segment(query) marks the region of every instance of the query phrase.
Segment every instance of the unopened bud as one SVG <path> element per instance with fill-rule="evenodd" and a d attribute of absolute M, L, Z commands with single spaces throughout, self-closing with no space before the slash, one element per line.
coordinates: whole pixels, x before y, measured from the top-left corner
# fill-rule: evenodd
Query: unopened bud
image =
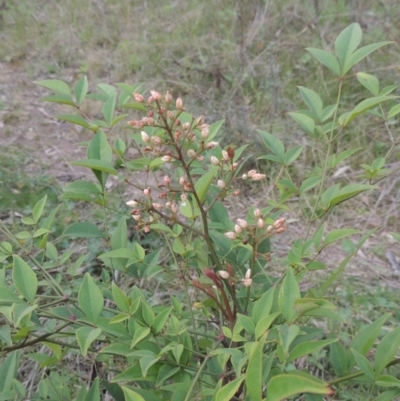
<path fill-rule="evenodd" d="M 259 218 L 257 222 L 257 227 L 260 228 L 260 229 L 265 227 L 265 223 L 263 219 L 261 218 Z"/>
<path fill-rule="evenodd" d="M 218 158 L 214 156 L 212 156 L 211 155 L 210 160 L 213 165 L 219 165 L 220 163 Z"/>
<path fill-rule="evenodd" d="M 150 137 L 145 131 L 141 131 L 141 135 L 142 139 L 145 143 L 149 143 L 150 141 Z"/>
<path fill-rule="evenodd" d="M 196 125 L 198 126 L 202 126 L 204 123 L 205 119 L 204 115 L 202 115 L 198 117 L 196 121 Z"/>
<path fill-rule="evenodd" d="M 153 203 L 152 205 L 154 209 L 159 210 L 163 207 L 162 206 L 160 203 Z"/>
<path fill-rule="evenodd" d="M 246 229 L 248 226 L 248 224 L 246 220 L 242 219 L 237 219 L 237 223 L 241 228 Z"/>
<path fill-rule="evenodd" d="M 240 190 L 236 190 L 233 192 L 233 196 L 239 196 L 241 192 Z"/>
<path fill-rule="evenodd" d="M 202 161 L 204 160 L 204 156 L 202 155 L 198 155 L 196 158 L 196 160 L 201 162 Z"/>
<path fill-rule="evenodd" d="M 169 176 L 164 176 L 164 181 L 165 185 L 169 186 L 171 181 Z"/>
<path fill-rule="evenodd" d="M 252 177 L 256 174 L 257 174 L 257 171 L 255 170 L 250 170 L 247 174 L 247 176 L 251 178 Z"/>
<path fill-rule="evenodd" d="M 184 130 L 188 130 L 190 127 L 190 123 L 187 122 L 183 124 L 182 127 Z"/>
<path fill-rule="evenodd" d="M 175 214 L 177 213 L 179 209 L 178 205 L 177 205 L 174 201 L 171 206 L 171 211 Z"/>
<path fill-rule="evenodd" d="M 150 91 L 151 95 L 154 99 L 155 100 L 159 101 L 160 100 L 162 99 L 162 95 L 158 92 L 153 90 L 154 91 Z"/>
<path fill-rule="evenodd" d="M 148 117 L 147 120 L 147 125 L 152 126 L 156 125 L 155 124 L 155 122 L 154 118 Z"/>
<path fill-rule="evenodd" d="M 182 132 L 179 130 L 174 133 L 174 138 L 176 141 L 180 139 L 182 135 Z"/>
<path fill-rule="evenodd" d="M 218 188 L 222 189 L 225 188 L 226 185 L 224 181 L 222 180 L 218 180 L 217 183 Z"/>
<path fill-rule="evenodd" d="M 276 229 L 278 229 L 283 226 L 285 222 L 285 218 L 280 218 L 273 223 L 273 227 Z"/>
<path fill-rule="evenodd" d="M 168 104 L 172 102 L 172 96 L 169 91 L 167 91 L 165 97 L 165 102 Z"/>
<path fill-rule="evenodd" d="M 194 158 L 196 157 L 196 153 L 193 149 L 189 149 L 187 152 L 187 154 L 190 158 Z"/>
<path fill-rule="evenodd" d="M 144 225 L 144 231 L 145 233 L 149 233 L 150 232 L 150 228 L 147 224 L 145 227 Z"/>
<path fill-rule="evenodd" d="M 286 226 L 284 225 L 275 230 L 277 234 L 281 234 L 282 233 L 286 230 Z"/>
<path fill-rule="evenodd" d="M 252 283 L 252 279 L 250 278 L 248 279 L 243 279 L 242 282 L 243 280 L 243 285 L 246 287 L 250 287 Z"/>
<path fill-rule="evenodd" d="M 232 170 L 235 170 L 239 165 L 240 164 L 236 162 L 232 164 Z"/>
<path fill-rule="evenodd" d="M 164 156 L 160 159 L 164 162 L 170 162 L 171 160 L 171 156 L 167 155 Z"/>
<path fill-rule="evenodd" d="M 126 202 L 126 205 L 130 207 L 136 207 L 138 203 L 134 200 L 128 200 L 130 201 Z"/>
<path fill-rule="evenodd" d="M 235 155 L 235 152 L 233 148 L 232 147 L 228 147 L 227 151 L 229 158 L 229 159 L 233 159 Z"/>
<path fill-rule="evenodd" d="M 272 232 L 274 229 L 272 225 L 269 225 L 267 228 L 267 232 L 269 233 L 273 233 Z"/>
<path fill-rule="evenodd" d="M 223 150 L 222 151 L 222 156 L 225 161 L 229 161 L 230 159 L 227 151 Z"/>
<path fill-rule="evenodd" d="M 223 270 L 221 270 L 218 272 L 220 276 L 224 279 L 229 279 L 230 276 L 228 272 Z"/>
<path fill-rule="evenodd" d="M 232 240 L 236 239 L 236 233 L 234 232 L 226 232 L 224 235 L 228 238 Z"/>
<path fill-rule="evenodd" d="M 157 136 L 154 136 L 151 138 L 153 143 L 156 145 L 160 145 L 162 144 L 162 140 L 161 138 Z"/>
<path fill-rule="evenodd" d="M 230 276 L 233 277 L 234 277 L 235 273 L 233 268 L 232 265 L 231 266 L 228 262 L 226 265 L 226 269 Z"/>
<path fill-rule="evenodd" d="M 254 210 L 254 216 L 258 218 L 262 216 L 261 212 L 258 208 Z"/>
<path fill-rule="evenodd" d="M 175 118 L 175 116 L 173 112 L 169 110 L 167 112 L 167 116 L 170 120 L 174 120 Z"/>
<path fill-rule="evenodd" d="M 170 209 L 172 204 L 170 203 L 172 202 L 166 202 L 165 207 L 168 209 Z"/>
<path fill-rule="evenodd" d="M 176 109 L 180 110 L 178 111 L 183 111 L 184 107 L 183 106 L 183 102 L 181 98 L 179 96 L 176 100 Z"/>
<path fill-rule="evenodd" d="M 247 174 L 243 174 L 242 177 L 243 180 L 246 180 L 248 178 Z"/>
<path fill-rule="evenodd" d="M 148 197 L 149 195 L 150 197 L 151 189 L 149 188 L 145 188 L 143 191 L 144 195 Z"/>
<path fill-rule="evenodd" d="M 249 279 L 251 276 L 251 269 L 247 269 L 245 276 L 245 279 Z"/>
<path fill-rule="evenodd" d="M 186 181 L 184 177 L 183 176 L 179 178 L 179 182 L 182 187 L 184 185 Z"/>
<path fill-rule="evenodd" d="M 133 93 L 133 96 L 136 102 L 143 103 L 145 100 L 143 96 L 144 95 L 142 95 L 138 93 Z"/>
<path fill-rule="evenodd" d="M 219 146 L 219 143 L 214 141 L 212 141 L 208 143 L 204 146 L 208 149 L 211 149 L 216 147 Z"/>
<path fill-rule="evenodd" d="M 148 103 L 151 104 L 154 102 L 154 99 L 151 95 L 148 99 Z"/>
<path fill-rule="evenodd" d="M 237 223 L 234 227 L 234 232 L 235 230 L 236 234 L 240 234 L 242 231 L 242 229 Z"/>
<path fill-rule="evenodd" d="M 182 202 L 185 202 L 187 199 L 187 195 L 185 194 L 181 194 L 181 196 L 180 197 Z"/>
<path fill-rule="evenodd" d="M 253 175 L 252 174 L 251 179 L 254 181 L 256 181 L 264 179 L 267 176 L 264 174 L 257 173 Z"/>
<path fill-rule="evenodd" d="M 203 128 L 201 132 L 201 135 L 203 139 L 204 139 L 208 138 L 209 134 L 209 128 L 208 126 L 204 128 Z"/>

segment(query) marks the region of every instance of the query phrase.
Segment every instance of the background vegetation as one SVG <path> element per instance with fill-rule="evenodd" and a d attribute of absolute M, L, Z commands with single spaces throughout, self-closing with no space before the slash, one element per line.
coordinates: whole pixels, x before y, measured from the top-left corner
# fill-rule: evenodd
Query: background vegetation
<path fill-rule="evenodd" d="M 78 158 L 71 144 L 89 139 L 86 133 L 52 121 L 50 115 L 60 111 L 59 107 L 41 103 L 38 98 L 46 93 L 30 83 L 35 80 L 57 78 L 74 85 L 82 75 L 88 75 L 92 88 L 99 82 L 144 83 L 144 89 L 163 89 L 188 100 L 184 105 L 196 115 L 204 114 L 210 122 L 225 119 L 223 144 L 248 145 L 254 156 L 248 163 L 268 174 L 262 192 L 274 199 L 275 165 L 259 160 L 261 142 L 254 129 L 264 129 L 279 137 L 290 147 L 306 145 L 303 162 L 298 164 L 298 178 L 302 179 L 312 167 L 310 161 L 317 157 L 307 138 L 286 114 L 303 106 L 296 86 L 303 85 L 325 94 L 324 104 L 332 104 L 337 81 L 305 51 L 305 47 L 332 49 L 334 37 L 351 22 L 358 22 L 363 28 L 365 44 L 400 38 L 400 20 L 397 1 L 265 1 L 130 1 L 75 0 L 55 1 L 4 1 L 0 5 L 0 97 L 0 146 L 0 216 L 12 229 L 19 224 L 19 213 L 24 214 L 45 194 L 56 204 L 63 183 L 86 172 L 70 168 L 69 160 Z M 400 178 L 382 183 L 381 191 L 370 198 L 359 197 L 331 219 L 331 230 L 343 226 L 377 230 L 361 251 L 331 301 L 343 307 L 340 311 L 346 322 L 341 328 L 340 335 L 345 337 L 386 312 L 394 313 L 390 325 L 398 324 L 398 277 L 393 275 L 385 256 L 387 249 L 396 250 L 388 231 L 400 232 L 399 214 Z M 361 147 L 360 161 L 385 155 L 392 145 L 385 126 L 377 129 L 374 116 L 370 115 L 348 131 L 336 152 L 349 148 Z M 382 87 L 399 83 L 400 46 L 396 43 L 374 53 L 352 71 L 365 70 L 379 78 Z M 303 225 L 294 205 L 290 215 L 289 229 L 284 239 L 274 245 L 274 252 L 283 254 L 301 233 Z M 60 232 L 71 222 L 94 212 L 82 206 L 77 208 L 66 202 L 59 225 Z M 352 79 L 343 96 L 344 104 L 356 104 L 364 98 L 356 79 Z M 356 158 L 337 173 L 340 177 L 347 176 L 349 181 L 362 172 Z M 346 253 L 348 243 L 344 242 L 324 257 L 333 268 L 337 259 Z M 260 196 L 260 187 L 248 186 L 242 207 Z M 344 399 L 364 399 L 363 390 L 355 386 Z M 393 169 L 398 163 L 398 150 L 386 161 Z M 94 118 L 101 111 L 94 106 L 85 111 Z M 94 242 L 92 263 L 87 265 L 95 269 L 96 245 Z M 395 136 L 399 126 L 396 120 L 390 128 Z M 324 355 L 316 356 L 324 370 Z M 116 184 L 115 196 L 124 196 L 120 189 Z"/>

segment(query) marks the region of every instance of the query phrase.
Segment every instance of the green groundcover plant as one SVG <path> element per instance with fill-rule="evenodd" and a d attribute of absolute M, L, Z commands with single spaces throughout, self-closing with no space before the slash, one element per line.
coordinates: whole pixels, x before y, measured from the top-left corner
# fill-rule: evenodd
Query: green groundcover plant
<path fill-rule="evenodd" d="M 46 196 L 34 206 L 31 215 L 20 220 L 26 229 L 14 234 L 1 222 L 0 231 L 8 238 L 0 244 L 0 400 L 67 400 L 94 401 L 110 397 L 119 401 L 148 400 L 273 401 L 291 399 L 321 400 L 339 396 L 342 387 L 364 386 L 371 399 L 390 400 L 400 395 L 400 382 L 388 368 L 400 362 L 396 357 L 400 342 L 400 326 L 381 331 L 390 314 L 382 316 L 354 335 L 349 343 L 341 344 L 334 329 L 316 322 L 342 321 L 326 294 L 342 275 L 346 266 L 371 233 L 343 227 L 326 233 L 326 222 L 343 204 L 366 190 L 372 193 L 378 181 L 394 173 L 384 168 L 388 154 L 362 166 L 364 172 L 357 182 L 329 184 L 336 166 L 360 150 L 351 148 L 336 154 L 337 143 L 361 115 L 371 113 L 385 123 L 400 113 L 394 85 L 380 89 L 378 78 L 360 71 L 355 76 L 371 95 L 349 110 L 342 110 L 341 93 L 350 69 L 368 55 L 389 41 L 359 47 L 363 35 L 359 24 L 352 24 L 338 35 L 333 53 L 311 47 L 306 50 L 338 79 L 337 103 L 324 106 L 319 94 L 305 87 L 298 87 L 306 108 L 289 113 L 313 143 L 320 158 L 300 183 L 294 176 L 295 162 L 305 150 L 302 145 L 288 149 L 280 139 L 263 130 L 258 132 L 267 150 L 261 158 L 279 166 L 276 200 L 260 198 L 258 203 L 237 215 L 234 206 L 243 189 L 260 183 L 267 175 L 255 169 L 246 169 L 245 147 L 221 147 L 219 133 L 223 120 L 209 125 L 203 116 L 194 117 L 185 110 L 183 99 L 153 91 L 145 96 L 139 86 L 98 84 L 96 93 L 88 93 L 88 78 L 82 77 L 72 89 L 59 79 L 35 82 L 53 92 L 44 100 L 70 106 L 76 113 L 55 116 L 60 119 L 83 127 L 94 134 L 85 145 L 87 158 L 72 163 L 93 171 L 93 180 L 77 180 L 65 186 L 62 200 L 86 202 L 104 212 L 102 222 L 83 221 L 69 225 L 58 239 L 52 230 L 61 206 L 46 212 Z M 271 251 L 271 237 L 277 241 L 288 228 L 286 217 L 291 208 L 288 202 L 296 197 L 305 217 L 304 236 L 295 240 L 285 258 L 275 258 Z M 308 280 L 327 267 L 319 256 L 329 246 L 351 236 L 356 239 L 346 257 L 317 280 Z M 98 241 L 100 274 L 84 273 L 90 241 Z M 311 355 L 323 349 L 328 355 L 327 371 L 323 378 L 314 376 Z M 125 189 L 124 206 L 114 204 L 107 183 L 113 175 Z M 80 108 L 84 101 L 102 101 L 102 119 L 90 120 Z M 139 234 L 132 241 L 127 231 L 131 225 Z M 154 302 L 153 292 L 166 293 L 166 298 Z M 391 151 L 397 144 L 388 128 Z M 147 234 L 153 241 L 140 242 Z"/>

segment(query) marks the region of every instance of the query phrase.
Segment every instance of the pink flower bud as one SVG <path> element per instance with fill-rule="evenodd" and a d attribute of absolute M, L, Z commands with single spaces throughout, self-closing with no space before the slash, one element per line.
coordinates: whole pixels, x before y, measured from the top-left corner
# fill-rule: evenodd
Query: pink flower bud
<path fill-rule="evenodd" d="M 158 92 L 153 90 L 154 91 L 150 91 L 151 95 L 154 99 L 155 100 L 160 101 L 162 99 L 162 95 Z"/>
<path fill-rule="evenodd" d="M 198 117 L 196 121 L 196 125 L 198 126 L 202 126 L 204 123 L 205 119 L 204 115 L 202 115 Z M 202 127 L 201 127 L 202 129 L 204 128 Z"/>
<path fill-rule="evenodd" d="M 213 165 L 219 165 L 220 163 L 218 158 L 214 156 L 212 156 L 211 155 L 210 160 Z"/>
<path fill-rule="evenodd" d="M 170 162 L 172 158 L 170 157 L 172 156 L 166 155 L 164 156 L 160 159 L 164 162 Z"/>
<path fill-rule="evenodd" d="M 204 146 L 208 149 L 211 149 L 216 147 L 219 146 L 219 143 L 214 141 L 212 141 L 208 143 Z"/>
<path fill-rule="evenodd" d="M 175 214 L 177 213 L 179 209 L 178 205 L 177 205 L 174 201 L 171 206 L 171 211 Z"/>
<path fill-rule="evenodd" d="M 204 160 L 204 156 L 202 155 L 198 155 L 196 158 L 197 161 L 203 161 Z"/>
<path fill-rule="evenodd" d="M 282 226 L 277 229 L 276 228 L 276 233 L 279 234 L 283 233 L 286 229 L 286 226 L 284 225 Z"/>
<path fill-rule="evenodd" d="M 183 124 L 182 127 L 184 130 L 188 130 L 190 127 L 190 123 L 187 122 Z"/>
<path fill-rule="evenodd" d="M 230 160 L 229 156 L 227 151 L 223 150 L 222 151 L 222 156 L 223 160 L 228 161 Z"/>
<path fill-rule="evenodd" d="M 260 229 L 265 227 L 265 223 L 263 219 L 261 218 L 259 218 L 257 222 L 257 227 L 260 228 Z"/>
<path fill-rule="evenodd" d="M 237 223 L 241 228 L 246 229 L 248 226 L 248 224 L 246 220 L 242 219 L 237 219 Z"/>
<path fill-rule="evenodd" d="M 242 282 L 243 280 L 243 285 L 246 287 L 250 287 L 252 283 L 252 279 L 250 278 L 248 279 L 243 279 Z"/>
<path fill-rule="evenodd" d="M 179 182 L 181 186 L 185 185 L 186 180 L 185 179 L 183 176 L 179 178 Z"/>
<path fill-rule="evenodd" d="M 208 126 L 204 128 L 203 128 L 201 132 L 201 135 L 203 139 L 204 139 L 208 138 L 209 134 L 209 128 Z"/>
<path fill-rule="evenodd" d="M 163 180 L 164 180 L 165 185 L 169 186 L 171 181 L 169 176 L 165 176 Z"/>
<path fill-rule="evenodd" d="M 150 142 L 150 138 L 148 134 L 146 132 L 142 131 L 141 130 L 141 135 L 142 139 L 145 143 L 149 143 Z"/>
<path fill-rule="evenodd" d="M 176 109 L 180 110 L 178 111 L 182 111 L 184 110 L 183 103 L 182 99 L 179 96 L 176 100 Z"/>
<path fill-rule="evenodd" d="M 221 278 L 225 279 L 229 279 L 230 276 L 228 272 L 223 270 L 221 270 L 218 272 Z"/>
<path fill-rule="evenodd" d="M 187 152 L 187 154 L 190 158 L 194 158 L 196 157 L 196 153 L 193 149 L 189 149 Z"/>
<path fill-rule="evenodd" d="M 170 120 L 174 120 L 175 118 L 175 116 L 173 112 L 169 110 L 167 112 L 167 116 Z"/>
<path fill-rule="evenodd" d="M 145 100 L 143 96 L 144 95 L 142 95 L 138 93 L 133 93 L 133 96 L 136 102 L 143 103 Z"/>
<path fill-rule="evenodd" d="M 159 137 L 155 136 L 151 138 L 153 143 L 156 145 L 158 145 L 158 146 L 162 144 L 162 139 Z"/>
<path fill-rule="evenodd" d="M 218 188 L 222 189 L 225 188 L 226 185 L 224 181 L 222 180 L 218 180 L 217 183 Z"/>
<path fill-rule="evenodd" d="M 228 238 L 232 240 L 236 239 L 236 233 L 234 232 L 226 232 L 224 235 Z"/>
<path fill-rule="evenodd" d="M 151 190 L 150 188 L 145 188 L 143 191 L 144 195 L 148 197 L 150 196 Z"/>
<path fill-rule="evenodd" d="M 147 224 L 145 227 L 144 225 L 144 231 L 145 233 L 149 233 L 150 232 L 150 228 Z"/>
<path fill-rule="evenodd" d="M 167 91 L 165 97 L 165 102 L 168 104 L 172 102 L 172 96 L 169 91 Z"/>
<path fill-rule="evenodd" d="M 253 175 L 252 174 L 251 179 L 254 181 L 256 181 L 264 179 L 267 176 L 264 174 L 257 173 Z"/>
<path fill-rule="evenodd" d="M 134 200 L 128 200 L 130 201 L 126 202 L 126 205 L 130 207 L 136 207 L 138 203 Z"/>
<path fill-rule="evenodd" d="M 258 208 L 254 210 L 254 216 L 258 218 L 262 216 L 261 212 Z"/>
<path fill-rule="evenodd" d="M 154 209 L 158 210 L 162 209 L 162 205 L 159 203 L 153 203 L 152 205 Z"/>
<path fill-rule="evenodd" d="M 174 135 L 174 139 L 177 141 L 181 138 L 182 134 L 183 133 L 179 130 L 175 132 Z"/>
<path fill-rule="evenodd" d="M 280 218 L 274 222 L 273 225 L 274 228 L 277 229 L 283 226 L 285 222 L 285 218 Z"/>
<path fill-rule="evenodd" d="M 247 174 L 248 177 L 253 177 L 256 173 L 257 175 L 257 171 L 255 170 L 250 170 Z"/>
<path fill-rule="evenodd" d="M 148 99 L 148 103 L 151 104 L 154 102 L 154 99 L 151 95 Z"/>
<path fill-rule="evenodd" d="M 239 196 L 241 192 L 240 190 L 236 190 L 233 192 L 233 196 Z"/>
<path fill-rule="evenodd" d="M 242 232 L 242 228 L 237 224 L 234 226 L 234 230 L 236 234 L 240 234 Z"/>

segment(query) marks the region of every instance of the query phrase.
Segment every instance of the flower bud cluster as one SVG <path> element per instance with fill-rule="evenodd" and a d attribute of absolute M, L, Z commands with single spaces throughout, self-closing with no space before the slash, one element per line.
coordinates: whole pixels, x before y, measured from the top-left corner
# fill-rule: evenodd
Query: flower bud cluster
<path fill-rule="evenodd" d="M 242 180 L 243 178 L 245 180 L 249 178 L 253 180 L 254 181 L 258 181 L 263 179 L 267 177 L 266 176 L 265 174 L 261 174 L 259 173 L 255 170 L 250 170 L 250 171 L 242 175 Z"/>

